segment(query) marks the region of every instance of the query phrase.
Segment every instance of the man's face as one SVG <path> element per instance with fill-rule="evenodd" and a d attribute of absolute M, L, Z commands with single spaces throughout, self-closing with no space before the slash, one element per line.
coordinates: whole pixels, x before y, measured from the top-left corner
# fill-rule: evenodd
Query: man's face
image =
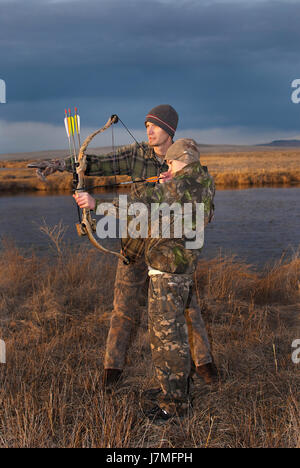
<path fill-rule="evenodd" d="M 150 122 L 146 122 L 146 127 L 149 145 L 152 147 L 155 147 L 163 145 L 170 139 L 171 142 L 171 138 L 170 135 L 161 128 L 158 126 Z"/>

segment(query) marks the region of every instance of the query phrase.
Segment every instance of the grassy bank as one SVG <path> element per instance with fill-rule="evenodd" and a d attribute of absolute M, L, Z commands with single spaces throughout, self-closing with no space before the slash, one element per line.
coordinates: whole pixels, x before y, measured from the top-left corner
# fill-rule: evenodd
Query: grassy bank
<path fill-rule="evenodd" d="M 1 338 L 5 340 L 7 347 L 7 365 L 0 365 L 0 447 L 263 447 L 300 447 L 299 387 L 300 381 L 300 368 L 291 361 L 291 343 L 300 337 L 299 283 L 300 277 L 300 257 L 284 260 L 258 273 L 236 259 L 220 257 L 213 260 L 200 262 L 197 272 L 197 293 L 208 329 L 214 355 L 220 374 L 219 384 L 211 390 L 196 378 L 193 385 L 194 413 L 178 425 L 168 423 L 162 427 L 154 426 L 141 416 L 137 402 L 140 390 L 148 388 L 154 384 L 146 322 L 146 310 L 144 306 L 140 326 L 131 346 L 125 373 L 125 382 L 114 395 L 104 395 L 101 389 L 102 367 L 105 343 L 112 306 L 114 277 L 116 264 L 110 256 L 99 255 L 95 250 L 71 251 L 57 243 L 58 249 L 49 252 L 49 258 L 26 257 L 12 245 L 3 245 L 0 261 L 0 282 Z"/>
<path fill-rule="evenodd" d="M 215 179 L 216 185 L 221 188 L 239 187 L 239 188 L 255 186 L 259 187 L 266 186 L 300 185 L 300 151 L 288 151 L 245 152 L 239 152 L 223 154 L 215 154 L 203 155 L 201 158 L 204 164 L 207 164 Z"/>
<path fill-rule="evenodd" d="M 217 188 L 238 188 L 272 186 L 287 186 L 300 184 L 300 151 L 295 150 L 281 151 L 269 151 L 259 152 L 260 151 L 246 152 L 222 153 L 203 154 L 201 157 L 202 164 L 207 165 L 211 174 L 214 176 Z M 69 174 L 55 174 L 49 178 L 47 184 L 40 182 L 35 175 L 35 171 L 26 168 L 27 163 L 34 161 L 0 161 L 0 192 L 43 191 L 53 192 L 66 191 L 70 191 L 72 186 L 72 176 Z M 87 188 L 94 185 L 111 184 L 115 183 L 115 178 L 91 177 L 86 178 Z M 128 180 L 125 176 L 117 177 L 117 182 Z"/>

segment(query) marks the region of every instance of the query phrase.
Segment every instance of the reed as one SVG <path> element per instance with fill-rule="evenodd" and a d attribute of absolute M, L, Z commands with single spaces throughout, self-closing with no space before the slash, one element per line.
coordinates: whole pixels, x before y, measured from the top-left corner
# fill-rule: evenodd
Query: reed
<path fill-rule="evenodd" d="M 224 153 L 219 153 L 203 154 L 200 158 L 203 165 L 207 165 L 210 172 L 215 180 L 217 188 L 237 188 L 300 185 L 300 152 L 295 150 L 283 151 L 273 151 L 267 150 L 263 151 Z M 48 184 L 40 182 L 35 175 L 35 171 L 26 168 L 27 164 L 34 160 L 22 161 L 0 161 L 0 188 L 1 192 L 40 191 L 54 192 L 69 191 L 72 189 L 72 176 L 69 174 L 55 174 L 48 178 Z M 96 185 L 102 185 L 106 184 L 111 185 L 115 183 L 115 177 L 86 177 L 87 188 Z M 118 183 L 130 180 L 125 176 L 117 176 L 116 181 Z"/>
<path fill-rule="evenodd" d="M 299 389 L 300 379 L 299 368 L 291 360 L 291 342 L 300 337 L 299 284 L 299 255 L 267 266 L 258 273 L 235 257 L 218 257 L 212 260 L 202 260 L 197 270 L 197 292 L 209 333 L 214 357 L 220 373 L 219 383 L 211 389 L 195 378 L 192 388 L 194 403 L 193 414 L 178 424 L 168 423 L 162 427 L 154 426 L 141 416 L 138 403 L 140 391 L 153 385 L 155 381 L 149 348 L 146 307 L 142 308 L 141 323 L 131 345 L 126 366 L 124 383 L 115 393 L 106 396 L 101 389 L 102 367 L 105 343 L 112 306 L 116 262 L 108 256 L 104 256 L 89 248 L 71 249 L 63 241 L 63 226 L 58 226 L 56 230 L 49 230 L 49 255 L 42 257 L 25 254 L 8 242 L 2 242 L 0 262 L 0 338 L 5 340 L 7 348 L 7 365 L 0 365 L 0 447 L 104 447 L 108 448 L 149 447 L 300 447 Z"/>

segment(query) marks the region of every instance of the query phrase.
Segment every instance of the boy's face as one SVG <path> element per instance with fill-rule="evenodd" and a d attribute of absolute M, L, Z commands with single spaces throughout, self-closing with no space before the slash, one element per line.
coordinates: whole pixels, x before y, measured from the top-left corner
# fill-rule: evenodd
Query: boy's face
<path fill-rule="evenodd" d="M 169 167 L 169 169 L 173 175 L 187 165 L 187 164 L 179 160 L 167 160 L 167 163 Z"/>

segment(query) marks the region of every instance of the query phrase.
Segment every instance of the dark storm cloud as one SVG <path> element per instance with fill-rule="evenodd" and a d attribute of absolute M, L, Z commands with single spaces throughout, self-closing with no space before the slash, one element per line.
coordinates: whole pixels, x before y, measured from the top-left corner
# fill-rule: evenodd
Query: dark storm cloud
<path fill-rule="evenodd" d="M 245 54 L 251 59 L 270 60 L 288 55 L 298 54 L 300 5 L 294 2 L 270 1 L 255 3 L 248 2 L 234 3 L 215 3 L 205 4 L 193 1 L 165 3 L 155 0 L 150 2 L 138 0 L 125 1 L 121 0 L 100 1 L 96 0 L 49 2 L 27 0 L 0 2 L 1 8 L 0 24 L 1 40 L 4 56 L 4 63 L 21 66 L 45 65 L 58 66 L 90 65 L 133 64 L 140 63 L 144 65 L 190 63 L 194 58 L 206 63 L 219 61 L 226 63 L 230 60 L 245 59 Z M 229 53 L 229 57 L 224 56 L 224 52 Z"/>
<path fill-rule="evenodd" d="M 284 129 L 296 127 L 297 106 L 290 104 L 290 82 L 300 76 L 299 43 L 300 3 L 291 1 L 202 2 L 189 0 L 172 2 L 131 0 L 95 1 L 0 1 L 0 37 L 1 59 L 0 78 L 6 79 L 11 107 L 6 107 L 6 120 L 16 120 L 16 112 L 21 120 L 32 119 L 56 122 L 55 104 L 70 100 L 74 95 L 81 106 L 89 106 L 89 125 L 95 117 L 99 104 L 106 109 L 110 104 L 126 112 L 129 125 L 138 125 L 148 105 L 171 101 L 183 116 L 182 126 L 188 128 L 241 125 L 245 126 Z M 34 102 L 40 102 L 40 116 L 38 109 Z"/>

